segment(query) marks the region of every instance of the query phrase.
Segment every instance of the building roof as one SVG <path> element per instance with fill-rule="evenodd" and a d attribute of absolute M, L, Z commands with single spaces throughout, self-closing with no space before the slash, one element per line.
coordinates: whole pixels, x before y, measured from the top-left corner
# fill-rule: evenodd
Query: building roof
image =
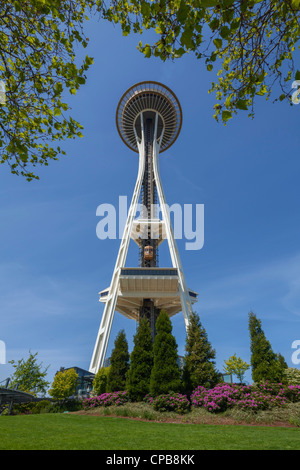
<path fill-rule="evenodd" d="M 0 404 L 2 405 L 11 403 L 12 401 L 15 403 L 26 403 L 38 401 L 39 401 L 45 398 L 38 398 L 33 395 L 29 393 L 18 390 L 16 390 L 5 388 L 0 388 Z"/>

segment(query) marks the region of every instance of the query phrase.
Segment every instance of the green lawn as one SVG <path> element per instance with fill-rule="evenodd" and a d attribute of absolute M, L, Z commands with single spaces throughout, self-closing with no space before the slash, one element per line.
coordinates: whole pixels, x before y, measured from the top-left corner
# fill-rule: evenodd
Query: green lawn
<path fill-rule="evenodd" d="M 0 416 L 0 450 L 125 450 L 232 450 L 251 450 L 255 449 L 266 450 L 300 450 L 300 428 L 292 428 L 257 426 L 176 424 L 145 422 L 119 418 L 88 416 L 69 414 L 41 414 L 34 415 Z"/>

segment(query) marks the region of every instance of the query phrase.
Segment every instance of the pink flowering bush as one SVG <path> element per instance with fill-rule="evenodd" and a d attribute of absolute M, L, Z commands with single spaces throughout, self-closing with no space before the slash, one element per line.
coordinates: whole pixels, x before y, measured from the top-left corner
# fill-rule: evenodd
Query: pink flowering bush
<path fill-rule="evenodd" d="M 192 406 L 197 407 L 203 407 L 211 412 L 220 412 L 225 410 L 233 404 L 236 399 L 237 401 L 240 397 L 240 390 L 227 384 L 219 384 L 211 389 L 207 389 L 203 386 L 199 386 L 195 389 L 190 397 Z"/>
<path fill-rule="evenodd" d="M 289 385 L 288 387 L 287 398 L 292 402 L 299 402 L 300 400 L 300 385 Z"/>
<path fill-rule="evenodd" d="M 152 398 L 151 394 L 147 394 L 144 398 L 143 401 L 147 403 L 152 404 L 153 402 L 153 396 Z"/>
<path fill-rule="evenodd" d="M 154 398 L 148 396 L 146 401 L 152 404 L 155 410 L 163 412 L 164 411 L 174 411 L 180 414 L 184 414 L 186 412 L 190 409 L 190 402 L 186 396 L 179 393 L 168 393 L 170 394 L 160 395 Z"/>
<path fill-rule="evenodd" d="M 83 408 L 86 410 L 91 409 L 95 407 L 103 406 L 105 407 L 114 405 L 117 406 L 125 404 L 128 400 L 128 398 L 127 391 L 115 391 L 117 392 L 104 393 L 98 396 L 93 397 L 89 398 L 83 400 Z"/>
<path fill-rule="evenodd" d="M 219 412 L 224 411 L 229 408 L 235 407 L 246 410 L 263 410 L 278 406 L 282 406 L 289 402 L 295 402 L 300 401 L 300 386 L 295 385 L 291 385 L 287 387 L 281 384 L 271 384 L 267 382 L 265 383 L 246 386 L 231 384 L 219 384 L 212 389 L 207 389 L 202 386 L 198 386 L 193 392 L 190 398 L 192 406 L 197 407 L 203 407 L 211 412 Z"/>

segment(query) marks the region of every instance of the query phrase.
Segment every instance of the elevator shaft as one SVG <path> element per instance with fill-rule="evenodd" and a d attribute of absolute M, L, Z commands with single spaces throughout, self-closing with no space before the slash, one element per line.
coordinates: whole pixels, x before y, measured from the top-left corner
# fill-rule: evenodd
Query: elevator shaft
<path fill-rule="evenodd" d="M 145 168 L 142 186 L 142 200 L 143 208 L 146 213 L 142 216 L 150 221 L 154 216 L 153 212 L 157 199 L 157 194 L 153 169 L 153 146 L 154 124 L 154 118 L 146 118 L 144 124 L 145 159 Z M 141 241 L 140 266 L 148 268 L 158 266 L 158 240 L 152 238 L 151 228 L 151 224 L 149 223 Z M 139 312 L 139 319 L 145 317 L 149 320 L 153 341 L 156 334 L 155 324 L 160 311 L 159 309 L 155 307 L 153 300 L 149 299 L 143 299 L 143 304 Z"/>
<path fill-rule="evenodd" d="M 142 202 L 144 211 L 143 218 L 148 219 L 149 222 L 153 216 L 152 213 L 157 200 L 156 193 L 156 187 L 154 179 L 153 166 L 153 143 L 154 123 L 154 119 L 146 119 L 144 124 L 145 144 L 145 168 L 142 186 Z M 158 264 L 158 253 L 157 240 L 152 238 L 151 229 L 151 224 L 149 223 L 143 235 L 141 242 L 140 267 L 156 267 Z M 152 256 L 147 259 L 145 255 L 145 247 L 152 247 Z"/>

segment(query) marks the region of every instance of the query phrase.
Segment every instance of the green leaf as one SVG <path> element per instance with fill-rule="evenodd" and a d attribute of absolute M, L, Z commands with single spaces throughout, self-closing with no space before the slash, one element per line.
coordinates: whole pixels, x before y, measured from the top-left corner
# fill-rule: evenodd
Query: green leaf
<path fill-rule="evenodd" d="M 225 103 L 226 108 L 228 108 L 232 105 L 231 104 L 232 95 L 229 95 L 226 99 L 224 105 Z"/>
<path fill-rule="evenodd" d="M 202 0 L 201 2 L 201 6 L 205 7 L 203 8 L 208 8 L 216 6 L 219 2 L 220 4 L 220 0 Z"/>
<path fill-rule="evenodd" d="M 194 45 L 192 39 L 193 34 L 193 30 L 189 28 L 186 28 L 182 34 L 180 39 L 181 45 L 187 47 L 185 48 L 189 49 L 193 48 Z"/>
<path fill-rule="evenodd" d="M 219 27 L 220 23 L 218 19 L 216 18 L 214 18 L 209 24 L 210 27 L 212 31 L 216 30 Z"/>
<path fill-rule="evenodd" d="M 222 40 L 219 38 L 217 38 L 213 40 L 213 42 L 217 49 L 221 49 L 222 47 Z"/>
<path fill-rule="evenodd" d="M 260 89 L 256 94 L 262 96 L 267 93 L 268 90 L 266 85 L 262 85 Z"/>
<path fill-rule="evenodd" d="M 223 39 L 227 39 L 230 33 L 230 29 L 226 26 L 222 26 L 220 32 L 220 34 Z"/>
<path fill-rule="evenodd" d="M 174 57 L 178 58 L 180 57 L 186 52 L 184 48 L 181 47 L 181 48 L 174 50 Z"/>
<path fill-rule="evenodd" d="M 236 108 L 242 110 L 246 110 L 248 109 L 247 104 L 247 100 L 245 100 L 239 99 L 236 104 Z"/>
<path fill-rule="evenodd" d="M 151 56 L 152 50 L 151 52 L 151 47 L 148 45 L 146 45 L 143 50 L 144 54 L 146 58 L 150 58 Z"/>
<path fill-rule="evenodd" d="M 151 12 L 151 8 L 148 2 L 144 1 L 142 1 L 141 4 L 141 12 L 144 18 L 145 17 L 149 17 L 149 16 Z"/>
<path fill-rule="evenodd" d="M 184 23 L 187 17 L 189 9 L 189 6 L 184 2 L 186 1 L 181 1 L 180 3 L 180 7 L 177 12 L 176 15 L 177 19 L 180 23 Z"/>
<path fill-rule="evenodd" d="M 89 65 L 93 64 L 94 60 L 92 57 L 86 56 L 85 61 L 86 65 L 91 66 Z"/>
<path fill-rule="evenodd" d="M 232 113 L 230 111 L 224 110 L 222 113 L 222 120 L 225 122 L 229 121 L 228 120 L 232 118 Z"/>
<path fill-rule="evenodd" d="M 14 1 L 13 4 L 14 7 L 17 12 L 21 11 L 21 5 L 18 1 Z"/>

